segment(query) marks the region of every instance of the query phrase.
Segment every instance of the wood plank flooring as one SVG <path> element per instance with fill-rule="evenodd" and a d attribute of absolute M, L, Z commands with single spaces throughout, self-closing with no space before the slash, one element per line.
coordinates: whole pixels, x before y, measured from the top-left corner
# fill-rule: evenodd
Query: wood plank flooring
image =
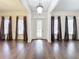
<path fill-rule="evenodd" d="M 63 42 L 54 42 L 51 44 L 44 40 L 35 40 L 30 43 L 26 43 L 21 41 L 16 42 L 14 41 L 4 42 L 0 42 L 0 59 L 79 59 L 79 41 L 75 41 Z"/>

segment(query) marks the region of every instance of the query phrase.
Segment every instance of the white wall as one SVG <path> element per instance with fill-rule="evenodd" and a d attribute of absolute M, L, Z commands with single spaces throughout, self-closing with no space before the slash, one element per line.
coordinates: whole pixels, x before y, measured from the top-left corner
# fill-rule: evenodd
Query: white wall
<path fill-rule="evenodd" d="M 15 41 L 16 29 L 16 16 L 27 16 L 27 28 L 28 38 L 28 42 L 31 42 L 32 38 L 31 30 L 32 32 L 31 27 L 32 29 L 31 24 L 31 19 L 32 21 L 31 17 L 31 13 L 26 11 L 11 11 L 7 12 L 0 12 L 0 16 L 12 16 L 12 32 L 13 38 Z M 18 35 L 18 39 L 24 38 L 23 37 L 23 35 Z M 1 25 L 1 20 L 0 23 Z"/>
<path fill-rule="evenodd" d="M 61 16 L 61 20 L 62 32 L 62 37 L 64 40 L 65 28 L 65 16 L 76 16 L 77 21 L 77 25 L 78 35 L 78 40 L 79 38 L 79 12 L 75 12 L 71 11 L 70 12 L 64 11 L 55 11 L 50 14 L 53 16 Z"/>
<path fill-rule="evenodd" d="M 51 42 L 51 16 L 61 16 L 61 20 L 62 32 L 62 39 L 64 39 L 65 29 L 65 16 L 76 16 L 77 22 L 77 26 L 78 30 L 77 28 L 78 32 L 78 40 L 79 38 L 79 22 L 78 24 L 79 20 L 78 21 L 79 17 L 79 12 L 74 12 L 60 11 L 54 11 L 51 13 L 49 13 L 43 16 L 45 18 L 42 18 L 43 22 L 43 38 L 48 40 L 48 42 Z M 30 40 L 37 38 L 36 33 L 36 20 L 40 18 L 39 17 L 35 15 L 36 16 L 32 16 L 33 18 L 31 20 L 31 32 L 32 30 L 31 35 L 32 39 Z M 41 17 L 42 17 L 42 16 L 41 15 Z M 70 36 L 71 38 L 71 35 Z"/>
<path fill-rule="evenodd" d="M 79 12 L 73 12 L 61 11 L 57 12 L 59 11 L 54 11 L 50 13 L 42 15 L 42 16 L 39 16 L 34 14 L 34 15 L 30 13 L 28 13 L 21 11 L 23 12 L 19 12 L 15 11 L 17 12 L 5 12 L 7 13 L 3 12 L 5 13 L 0 13 L 0 16 L 12 16 L 12 25 L 13 23 L 12 28 L 15 28 L 12 30 L 13 34 L 13 39 L 15 39 L 15 35 L 16 29 L 15 30 L 16 26 L 16 16 L 27 16 L 27 22 L 28 36 L 28 42 L 31 42 L 31 40 L 37 38 L 36 33 L 36 24 L 35 24 L 37 19 L 39 19 L 41 17 L 41 18 L 43 21 L 43 39 L 47 39 L 49 43 L 50 41 L 51 43 L 51 16 L 61 16 L 61 20 L 62 32 L 62 38 L 64 39 L 65 25 L 65 16 L 76 16 L 77 20 L 77 26 L 78 30 L 77 28 L 78 32 L 78 40 L 79 38 Z"/>
<path fill-rule="evenodd" d="M 27 16 L 28 19 L 28 13 L 26 11 L 9 11 L 9 12 L 0 12 L 0 16 L 7 16 L 8 17 L 8 16 L 12 16 L 12 36 L 13 36 L 13 38 L 15 40 L 15 34 L 16 34 L 16 18 L 17 16 Z M 20 39 L 23 38 L 23 35 L 18 35 L 18 39 Z M 29 31 L 29 25 L 30 23 L 28 22 L 28 26 L 27 27 L 28 27 L 28 33 L 31 32 Z M 28 38 L 30 39 L 30 34 L 28 34 Z M 1 24 L 1 21 L 0 24 Z M 27 21 L 28 21 L 28 20 Z"/>

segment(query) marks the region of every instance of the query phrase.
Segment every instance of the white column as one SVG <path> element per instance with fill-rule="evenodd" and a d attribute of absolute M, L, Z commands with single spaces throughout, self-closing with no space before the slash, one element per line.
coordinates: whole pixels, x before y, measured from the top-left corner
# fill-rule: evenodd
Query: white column
<path fill-rule="evenodd" d="M 27 16 L 27 28 L 28 38 L 28 42 L 31 42 L 32 39 L 31 36 L 32 38 L 31 33 L 31 14 L 30 12 Z"/>
<path fill-rule="evenodd" d="M 47 38 L 48 42 L 51 42 L 51 13 L 48 13 L 48 20 L 47 18 L 48 23 L 47 23 L 48 25 L 47 28 L 48 26 L 47 31 L 48 29 L 47 34 Z"/>

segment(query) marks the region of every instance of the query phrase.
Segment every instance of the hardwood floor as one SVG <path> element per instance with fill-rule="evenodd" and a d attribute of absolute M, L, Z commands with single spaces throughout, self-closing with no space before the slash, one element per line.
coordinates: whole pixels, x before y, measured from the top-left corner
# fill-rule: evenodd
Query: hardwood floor
<path fill-rule="evenodd" d="M 10 42 L 12 41 L 6 42 L 0 42 L 0 59 L 79 59 L 79 41 L 75 41 L 63 42 L 54 42 L 51 44 L 46 41 L 42 40 L 36 40 L 32 41 L 32 43 L 27 43 L 19 41 L 17 42 L 14 41 Z"/>

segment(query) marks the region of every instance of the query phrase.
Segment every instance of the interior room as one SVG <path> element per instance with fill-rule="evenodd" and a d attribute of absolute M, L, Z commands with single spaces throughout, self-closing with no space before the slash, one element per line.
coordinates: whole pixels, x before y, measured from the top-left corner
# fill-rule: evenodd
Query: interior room
<path fill-rule="evenodd" d="M 0 59 L 79 59 L 79 23 L 79 0 L 0 0 Z"/>

